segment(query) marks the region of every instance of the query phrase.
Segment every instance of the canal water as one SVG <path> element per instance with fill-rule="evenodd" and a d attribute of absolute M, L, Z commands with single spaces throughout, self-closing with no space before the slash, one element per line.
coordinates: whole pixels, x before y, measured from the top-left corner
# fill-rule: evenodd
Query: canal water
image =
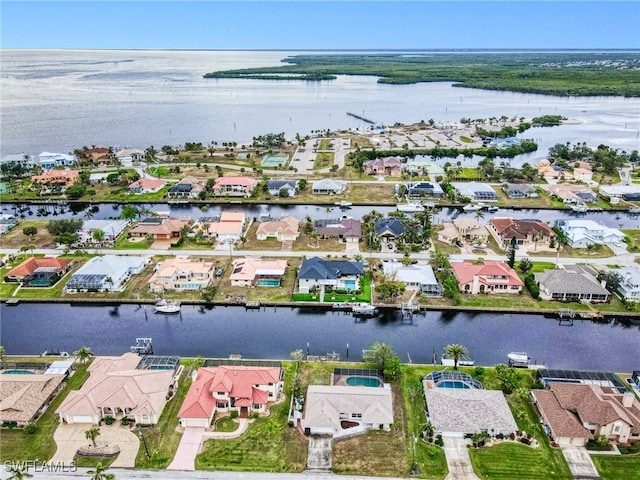
<path fill-rule="evenodd" d="M 332 352 L 340 353 L 343 359 L 360 361 L 363 350 L 376 340 L 391 344 L 404 362 L 431 363 L 435 353 L 439 359 L 445 345 L 453 343 L 465 344 L 476 364 L 489 365 L 506 362 L 509 351 L 526 351 L 533 361 L 555 368 L 589 369 L 628 372 L 640 368 L 640 325 L 615 320 L 610 323 L 576 321 L 573 326 L 560 326 L 557 319 L 531 314 L 428 312 L 403 319 L 398 311 L 386 311 L 376 318 L 358 321 L 348 313 L 286 307 L 247 310 L 243 307 L 216 307 L 209 309 L 197 306 L 183 306 L 180 316 L 154 314 L 151 306 L 126 305 L 114 306 L 74 306 L 67 304 L 24 304 L 9 307 L 2 303 L 0 336 L 8 354 L 39 354 L 49 349 L 71 352 L 84 345 L 90 346 L 96 354 L 109 355 L 124 353 L 134 343 L 136 337 L 152 337 L 155 353 L 163 355 L 226 357 L 232 353 L 240 353 L 245 358 L 287 359 L 292 351 L 300 348 L 312 355 L 320 355 Z"/>

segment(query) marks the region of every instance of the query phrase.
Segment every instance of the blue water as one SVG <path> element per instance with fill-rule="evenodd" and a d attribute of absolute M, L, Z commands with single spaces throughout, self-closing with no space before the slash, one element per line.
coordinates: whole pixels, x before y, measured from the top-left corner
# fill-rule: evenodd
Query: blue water
<path fill-rule="evenodd" d="M 449 380 L 440 381 L 437 385 L 438 388 L 443 388 L 464 389 L 469 389 L 471 388 L 468 384 L 464 383 L 466 382 Z"/>
<path fill-rule="evenodd" d="M 259 280 L 257 283 L 258 286 L 269 286 L 276 287 L 280 285 L 280 281 L 278 280 Z"/>
<path fill-rule="evenodd" d="M 2 373 L 4 374 L 32 374 L 35 373 L 29 370 L 7 370 Z"/>
<path fill-rule="evenodd" d="M 346 383 L 351 386 L 379 387 L 381 382 L 376 378 L 372 377 L 361 377 L 355 376 L 357 377 L 349 377 L 346 379 Z"/>

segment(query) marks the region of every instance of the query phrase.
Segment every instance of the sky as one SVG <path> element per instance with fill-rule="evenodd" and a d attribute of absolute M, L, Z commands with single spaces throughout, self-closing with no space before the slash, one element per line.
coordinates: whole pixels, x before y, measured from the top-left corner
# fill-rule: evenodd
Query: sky
<path fill-rule="evenodd" d="M 2 48 L 162 49 L 378 49 L 537 48 L 640 49 L 640 0 L 616 1 L 531 1 L 521 0 L 499 1 L 464 0 L 434 1 L 389 1 L 381 0 L 333 1 L 311 0 L 285 1 L 169 1 L 29 1 L 0 0 L 0 40 Z"/>

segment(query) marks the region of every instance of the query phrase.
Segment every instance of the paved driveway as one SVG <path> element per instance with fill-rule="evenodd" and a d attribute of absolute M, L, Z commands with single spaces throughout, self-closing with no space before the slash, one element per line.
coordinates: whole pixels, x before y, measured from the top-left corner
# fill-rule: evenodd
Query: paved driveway
<path fill-rule="evenodd" d="M 173 460 L 167 468 L 169 470 L 186 470 L 191 471 L 195 470 L 195 459 L 201 444 L 204 431 L 204 427 L 187 427 L 184 431 L 179 445 Z"/>
<path fill-rule="evenodd" d="M 332 435 L 311 435 L 309 438 L 308 450 L 307 469 L 314 471 L 330 471 L 332 463 L 332 449 L 333 439 Z"/>
<path fill-rule="evenodd" d="M 110 426 L 99 426 L 100 434 L 96 439 L 96 443 L 101 443 L 109 445 L 118 445 L 120 448 L 120 453 L 112 465 L 114 467 L 118 467 L 131 468 L 135 466 L 135 460 L 140 444 L 137 435 L 126 428 L 114 425 Z M 56 452 L 51 460 L 53 462 L 63 462 L 68 463 L 72 461 L 79 447 L 92 443 L 85 436 L 85 432 L 93 426 L 86 424 L 60 424 L 54 433 L 54 437 L 57 447 Z"/>
<path fill-rule="evenodd" d="M 579 480 L 586 480 L 599 479 L 601 478 L 598 473 L 593 462 L 586 449 L 587 448 L 576 446 L 568 446 L 560 448 L 566 460 L 574 479 Z"/>
<path fill-rule="evenodd" d="M 443 437 L 444 443 L 444 450 L 448 466 L 449 472 L 445 480 L 479 480 L 473 470 L 467 447 L 469 440 L 463 438 L 453 437 Z"/>

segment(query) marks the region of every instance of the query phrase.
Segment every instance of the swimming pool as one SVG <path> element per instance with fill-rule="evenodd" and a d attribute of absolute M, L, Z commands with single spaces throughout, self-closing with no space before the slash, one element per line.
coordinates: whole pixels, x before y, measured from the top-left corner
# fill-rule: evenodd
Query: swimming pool
<path fill-rule="evenodd" d="M 431 372 L 425 376 L 425 380 L 432 386 L 427 388 L 431 388 L 435 387 L 440 388 L 465 389 L 484 389 L 483 384 L 468 374 L 456 371 L 446 370 Z"/>
<path fill-rule="evenodd" d="M 465 389 L 470 389 L 471 387 L 467 384 L 461 381 L 450 380 L 446 380 L 438 383 L 437 386 L 439 388 L 444 388 Z"/>
<path fill-rule="evenodd" d="M 264 286 L 277 287 L 280 285 L 280 281 L 278 280 L 260 280 L 257 282 L 257 286 Z"/>
<path fill-rule="evenodd" d="M 36 373 L 30 370 L 18 369 L 13 369 L 11 370 L 7 370 L 2 373 L 5 374 L 33 374 Z"/>
<path fill-rule="evenodd" d="M 380 380 L 374 377 L 367 377 L 354 376 L 346 378 L 346 383 L 351 386 L 379 387 L 381 384 Z"/>

